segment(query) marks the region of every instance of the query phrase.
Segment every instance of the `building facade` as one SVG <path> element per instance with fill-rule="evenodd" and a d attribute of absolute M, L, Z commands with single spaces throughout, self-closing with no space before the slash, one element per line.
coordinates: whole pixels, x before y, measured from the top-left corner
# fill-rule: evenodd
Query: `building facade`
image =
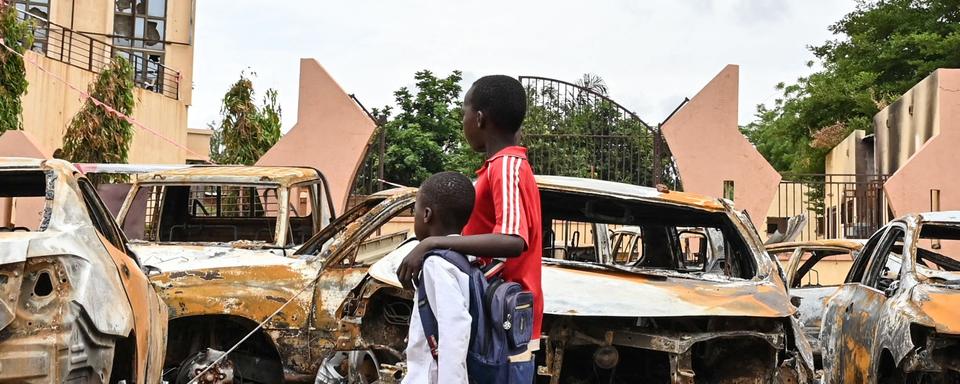
<path fill-rule="evenodd" d="M 23 129 L 38 145 L 51 153 L 60 147 L 69 122 L 85 102 L 82 93 L 114 56 L 121 56 L 129 60 L 134 70 L 136 107 L 130 117 L 137 121 L 128 159 L 129 163 L 180 163 L 206 160 L 208 156 L 207 133 L 197 130 L 187 130 L 187 117 L 192 95 L 195 0 L 12 0 L 20 16 L 34 23 L 35 44 L 26 55 L 28 90 L 23 99 Z"/>

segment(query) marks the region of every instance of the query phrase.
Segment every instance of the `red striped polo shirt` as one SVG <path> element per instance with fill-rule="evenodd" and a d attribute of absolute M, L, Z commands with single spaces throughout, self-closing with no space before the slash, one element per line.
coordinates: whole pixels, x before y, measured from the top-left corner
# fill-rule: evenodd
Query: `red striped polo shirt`
<path fill-rule="evenodd" d="M 541 208 L 539 192 L 532 169 L 526 157 L 526 148 L 519 146 L 511 146 L 503 149 L 487 160 L 477 173 L 475 206 L 471 216 L 463 231 L 463 235 L 489 234 L 493 233 L 517 236 L 524 240 L 526 247 L 520 256 L 506 259 L 502 274 L 506 280 L 516 282 L 534 294 L 534 312 L 533 339 L 540 339 L 543 310 L 543 296 L 541 286 L 542 231 L 541 226 Z"/>

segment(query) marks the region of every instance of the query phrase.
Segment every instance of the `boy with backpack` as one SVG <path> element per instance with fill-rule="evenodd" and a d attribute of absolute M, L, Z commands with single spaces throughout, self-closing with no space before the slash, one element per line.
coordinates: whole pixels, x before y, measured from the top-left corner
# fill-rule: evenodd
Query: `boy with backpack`
<path fill-rule="evenodd" d="M 496 276 L 488 278 L 483 270 L 465 255 L 448 249 L 434 249 L 426 252 L 414 299 L 416 309 L 411 316 L 406 352 L 408 371 L 403 384 L 437 383 L 474 384 L 509 383 L 511 372 L 510 356 L 525 352 L 533 330 L 533 295 L 516 283 L 507 282 Z M 445 237 L 458 236 L 470 217 L 475 198 L 473 186 L 465 176 L 455 172 L 444 172 L 433 175 L 423 183 L 418 193 L 414 208 L 414 230 L 418 240 L 440 236 Z"/>
<path fill-rule="evenodd" d="M 460 237 L 434 236 L 425 238 L 405 257 L 398 270 L 399 281 L 408 289 L 413 286 L 428 252 L 435 249 L 444 249 L 487 258 L 506 258 L 501 271 L 504 280 L 518 284 L 521 289 L 532 292 L 532 339 L 525 349 L 510 356 L 509 380 L 500 383 L 532 384 L 534 379 L 534 362 L 532 352 L 538 350 L 543 308 L 541 281 L 542 232 L 539 192 L 529 163 L 526 158 L 526 149 L 518 145 L 520 129 L 526 110 L 526 93 L 519 81 L 509 76 L 495 75 L 479 78 L 466 93 L 463 104 L 463 128 L 466 139 L 473 150 L 484 153 L 486 157 L 485 163 L 477 172 L 475 200 L 473 211 Z"/>
<path fill-rule="evenodd" d="M 470 292 L 470 276 L 455 265 L 441 257 L 425 258 L 414 300 L 417 309 L 423 305 L 431 312 L 420 315 L 424 310 L 414 310 L 411 316 L 406 353 L 408 370 L 402 384 L 433 384 L 440 383 L 467 384 L 467 352 L 471 335 Z M 459 235 L 467 221 L 473 208 L 474 192 L 472 184 L 466 176 L 455 172 L 444 172 L 430 176 L 420 187 L 414 207 L 414 231 L 417 239 L 421 241 L 429 237 Z M 422 317 L 437 330 L 433 336 L 425 329 Z M 463 255 L 450 255 L 462 258 L 467 261 Z"/>

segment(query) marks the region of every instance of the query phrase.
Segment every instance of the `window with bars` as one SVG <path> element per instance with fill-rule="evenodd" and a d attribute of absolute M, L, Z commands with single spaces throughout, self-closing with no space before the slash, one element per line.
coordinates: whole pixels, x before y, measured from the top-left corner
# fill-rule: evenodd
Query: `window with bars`
<path fill-rule="evenodd" d="M 166 8 L 167 0 L 115 0 L 114 30 L 114 44 L 118 49 L 116 54 L 129 60 L 135 71 L 135 81 L 146 89 L 153 90 L 160 89 L 163 78 L 160 65 L 164 64 L 165 52 Z"/>
<path fill-rule="evenodd" d="M 275 217 L 278 213 L 278 192 L 277 188 L 207 185 L 195 185 L 190 187 L 190 195 L 187 202 L 189 215 L 193 217 L 261 217 L 270 216 Z"/>
<path fill-rule="evenodd" d="M 48 45 L 49 24 L 41 20 L 49 20 L 49 12 L 50 0 L 13 0 L 12 2 L 18 11 L 18 15 L 21 20 L 27 20 L 33 22 L 34 42 L 31 49 L 37 52 L 45 53 Z M 27 14 L 34 16 L 30 18 Z"/>

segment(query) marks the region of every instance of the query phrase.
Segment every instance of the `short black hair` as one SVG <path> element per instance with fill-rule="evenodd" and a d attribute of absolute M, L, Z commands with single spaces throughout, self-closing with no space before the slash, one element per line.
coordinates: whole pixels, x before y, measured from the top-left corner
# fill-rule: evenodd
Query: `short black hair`
<path fill-rule="evenodd" d="M 456 172 L 449 171 L 434 174 L 423 182 L 418 192 L 422 204 L 433 209 L 433 216 L 446 226 L 460 230 L 465 226 L 470 217 L 473 210 L 475 198 L 475 192 L 472 182 L 463 174 Z"/>
<path fill-rule="evenodd" d="M 485 116 L 497 126 L 515 132 L 519 130 L 526 114 L 527 104 L 526 93 L 522 84 L 515 78 L 504 75 L 489 75 L 477 79 L 473 84 L 473 91 L 469 101 L 475 110 L 484 112 Z"/>

